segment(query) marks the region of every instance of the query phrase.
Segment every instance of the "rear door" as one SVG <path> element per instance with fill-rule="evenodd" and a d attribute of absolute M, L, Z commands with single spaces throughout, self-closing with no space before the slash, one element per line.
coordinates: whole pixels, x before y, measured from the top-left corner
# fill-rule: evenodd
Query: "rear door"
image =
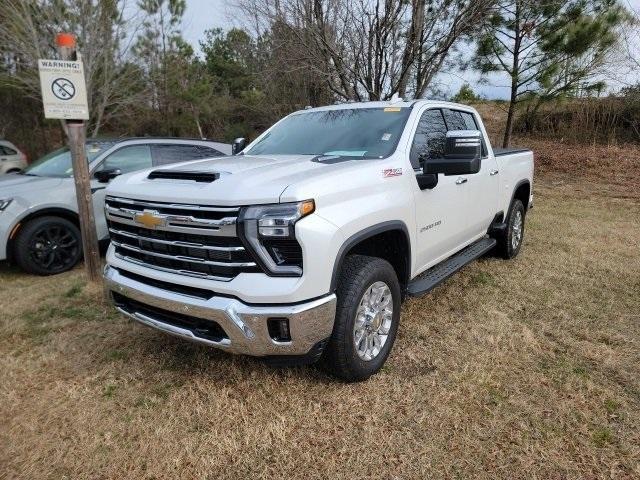
<path fill-rule="evenodd" d="M 468 202 L 465 184 L 460 182 L 458 175 L 448 176 L 438 174 L 438 184 L 432 189 L 420 190 L 416 181 L 415 198 L 416 232 L 417 243 L 416 254 L 418 271 L 421 271 L 457 250 L 466 239 L 465 235 L 467 215 L 466 210 Z M 410 154 L 411 163 L 416 173 L 421 172 L 423 164 L 433 158 L 440 158 L 444 153 L 447 129 L 442 110 L 438 108 L 431 108 L 422 113 L 415 132 Z"/>
<path fill-rule="evenodd" d="M 499 183 L 498 166 L 494 155 L 489 152 L 486 139 L 483 132 L 482 158 L 480 171 L 476 174 L 463 176 L 467 181 L 465 187 L 467 191 L 467 219 L 465 233 L 469 239 L 486 232 L 497 212 L 498 204 Z M 448 130 L 481 130 L 479 121 L 473 113 L 460 110 L 447 109 L 443 110 Z"/>

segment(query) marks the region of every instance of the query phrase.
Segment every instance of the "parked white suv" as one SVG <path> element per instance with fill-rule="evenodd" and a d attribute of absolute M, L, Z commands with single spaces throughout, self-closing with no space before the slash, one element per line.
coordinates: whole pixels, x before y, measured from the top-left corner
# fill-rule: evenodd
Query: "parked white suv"
<path fill-rule="evenodd" d="M 419 100 L 344 104 L 295 112 L 274 125 L 236 156 L 150 169 L 118 178 L 108 187 L 105 208 L 112 239 L 105 270 L 106 287 L 119 311 L 142 323 L 196 342 L 229 351 L 283 361 L 312 362 L 321 359 L 330 372 L 347 381 L 364 380 L 381 369 L 396 338 L 403 296 L 424 294 L 468 262 L 494 249 L 507 259 L 517 255 L 522 245 L 525 215 L 532 202 L 533 154 L 529 150 L 494 151 L 475 109 L 452 103 Z"/>
<path fill-rule="evenodd" d="M 0 260 L 13 259 L 21 268 L 30 273 L 45 275 L 63 272 L 73 267 L 81 257 L 81 239 L 78 225 L 77 204 L 69 150 L 65 147 L 53 152 L 34 163 L 18 174 L 0 177 Z M 231 153 L 231 145 L 201 140 L 165 138 L 122 138 L 110 140 L 104 139 L 87 141 L 86 149 L 90 172 L 92 176 L 91 183 L 98 239 L 105 240 L 110 238 L 104 214 L 104 199 L 106 186 L 115 176 L 153 166 L 157 167 L 187 160 L 215 157 Z"/>
<path fill-rule="evenodd" d="M 22 152 L 13 144 L 9 141 L 0 139 L 0 175 L 19 172 L 27 166 L 27 156 Z"/>

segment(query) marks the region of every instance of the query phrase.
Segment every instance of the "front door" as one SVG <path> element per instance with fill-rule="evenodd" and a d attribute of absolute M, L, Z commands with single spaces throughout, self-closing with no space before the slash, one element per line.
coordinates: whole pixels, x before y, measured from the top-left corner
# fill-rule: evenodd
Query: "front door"
<path fill-rule="evenodd" d="M 467 215 L 466 208 L 468 201 L 465 177 L 456 175 L 448 176 L 438 174 L 438 184 L 432 189 L 420 190 L 416 183 L 415 199 L 416 231 L 417 244 L 416 255 L 418 271 L 422 271 L 458 250 L 464 243 L 468 237 L 465 233 L 467 226 Z M 429 159 L 441 157 L 444 153 L 447 128 L 441 109 L 428 109 L 422 113 L 415 134 L 410 154 L 412 165 L 417 172 L 421 171 L 423 163 Z"/>

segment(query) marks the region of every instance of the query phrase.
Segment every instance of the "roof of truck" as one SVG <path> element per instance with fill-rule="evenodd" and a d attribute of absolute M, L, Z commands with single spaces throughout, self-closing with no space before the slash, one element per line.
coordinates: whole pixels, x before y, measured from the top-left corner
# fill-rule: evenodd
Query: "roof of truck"
<path fill-rule="evenodd" d="M 305 110 L 301 110 L 300 112 L 333 110 L 349 109 L 364 108 L 388 108 L 392 107 L 407 108 L 411 108 L 417 105 L 431 105 L 448 106 L 457 108 L 464 107 L 470 108 L 462 104 L 461 104 L 438 100 L 417 99 L 413 100 L 394 99 L 386 101 L 347 102 L 312 108 L 307 107 Z"/>

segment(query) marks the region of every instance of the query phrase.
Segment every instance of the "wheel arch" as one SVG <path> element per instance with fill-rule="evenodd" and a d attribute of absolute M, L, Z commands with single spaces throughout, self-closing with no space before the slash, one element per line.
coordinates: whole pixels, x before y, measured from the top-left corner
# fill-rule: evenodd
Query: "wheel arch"
<path fill-rule="evenodd" d="M 516 184 L 512 194 L 511 200 L 509 204 L 509 209 L 513 203 L 516 198 L 522 201 L 525 211 L 528 211 L 529 207 L 529 203 L 531 191 L 531 185 L 530 180 L 526 179 L 520 181 Z"/>
<path fill-rule="evenodd" d="M 411 272 L 411 247 L 409 231 L 405 223 L 399 220 L 383 222 L 369 227 L 354 234 L 345 241 L 340 248 L 333 269 L 330 289 L 331 293 L 336 290 L 340 271 L 347 256 L 356 253 L 374 256 L 389 261 L 395 270 L 402 288 L 407 286 Z"/>
<path fill-rule="evenodd" d="M 19 220 L 11 229 L 7 243 L 7 248 L 6 255 L 8 259 L 13 260 L 14 254 L 14 244 L 17 236 L 25 224 L 34 219 L 46 216 L 57 216 L 70 221 L 80 228 L 79 217 L 77 213 L 72 210 L 60 207 L 47 207 L 30 212 Z"/>

